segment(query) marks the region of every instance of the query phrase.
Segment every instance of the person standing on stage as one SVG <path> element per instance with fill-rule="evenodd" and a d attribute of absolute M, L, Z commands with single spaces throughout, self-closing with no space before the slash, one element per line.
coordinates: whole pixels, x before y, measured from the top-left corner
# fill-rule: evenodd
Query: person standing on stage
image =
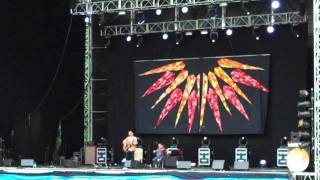
<path fill-rule="evenodd" d="M 138 140 L 136 136 L 135 138 L 133 131 L 129 130 L 131 131 L 128 131 L 128 136 L 122 141 L 123 147 L 124 152 L 126 152 L 126 160 L 133 160 L 134 156 L 134 152 L 138 143 Z"/>
<path fill-rule="evenodd" d="M 163 160 L 164 156 L 166 153 L 166 149 L 164 145 L 160 143 L 158 144 L 158 148 L 152 152 L 156 155 L 155 156 L 152 160 L 153 164 L 153 166 L 157 168 L 159 167 L 162 160 Z"/>

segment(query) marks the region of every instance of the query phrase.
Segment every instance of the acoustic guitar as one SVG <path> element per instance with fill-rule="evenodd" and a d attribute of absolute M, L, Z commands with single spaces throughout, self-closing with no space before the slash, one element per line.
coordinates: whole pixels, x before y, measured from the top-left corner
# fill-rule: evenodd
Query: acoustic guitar
<path fill-rule="evenodd" d="M 134 151 L 136 149 L 136 145 L 135 144 L 125 143 L 123 145 L 123 151 L 127 152 L 130 148 L 131 149 Z"/>

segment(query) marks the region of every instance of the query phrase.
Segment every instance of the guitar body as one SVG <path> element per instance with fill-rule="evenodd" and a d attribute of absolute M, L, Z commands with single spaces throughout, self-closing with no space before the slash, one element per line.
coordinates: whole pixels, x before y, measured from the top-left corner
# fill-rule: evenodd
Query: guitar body
<path fill-rule="evenodd" d="M 132 151 L 135 151 L 136 147 L 136 145 L 134 144 L 130 144 L 124 143 L 123 146 L 123 151 L 127 152 L 129 149 L 132 149 Z"/>

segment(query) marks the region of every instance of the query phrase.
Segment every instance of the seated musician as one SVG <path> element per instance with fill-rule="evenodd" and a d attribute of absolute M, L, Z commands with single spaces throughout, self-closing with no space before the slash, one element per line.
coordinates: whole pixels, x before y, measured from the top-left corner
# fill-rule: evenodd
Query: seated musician
<path fill-rule="evenodd" d="M 133 155 L 134 157 L 134 152 L 138 143 L 137 137 L 135 137 L 133 131 L 129 130 L 131 131 L 128 131 L 128 136 L 124 139 L 122 143 L 123 143 L 123 149 L 125 153 L 126 151 L 126 160 L 132 160 L 134 159 Z"/>
<path fill-rule="evenodd" d="M 164 145 L 160 143 L 158 144 L 158 148 L 152 152 L 156 155 L 155 156 L 152 160 L 153 164 L 153 166 L 157 168 L 159 167 L 162 160 L 163 160 L 164 156 L 166 153 L 166 149 Z"/>

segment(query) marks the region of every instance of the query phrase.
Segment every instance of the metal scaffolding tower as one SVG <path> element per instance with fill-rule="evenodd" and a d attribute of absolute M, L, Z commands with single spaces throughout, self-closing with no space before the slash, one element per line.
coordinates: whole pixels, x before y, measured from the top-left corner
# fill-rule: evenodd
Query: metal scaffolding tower
<path fill-rule="evenodd" d="M 93 69 L 92 60 L 92 23 L 91 25 L 92 20 L 92 16 L 88 14 L 85 27 L 85 56 L 84 81 L 85 79 L 84 86 L 84 145 L 93 141 L 93 116 L 92 111 L 93 105 L 92 107 L 93 102 L 92 85 L 92 67 Z"/>
<path fill-rule="evenodd" d="M 315 175 L 315 179 L 318 180 L 320 179 L 320 0 L 313 0 L 313 12 L 314 40 L 314 57 L 313 61 L 314 69 L 314 108 L 314 135 L 313 133 L 314 139 L 314 157 Z"/>

